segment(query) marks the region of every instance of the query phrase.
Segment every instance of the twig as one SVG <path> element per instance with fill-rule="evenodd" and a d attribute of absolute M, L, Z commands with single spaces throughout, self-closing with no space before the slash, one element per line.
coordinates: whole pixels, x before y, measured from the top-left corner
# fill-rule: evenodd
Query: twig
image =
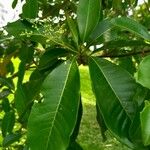
<path fill-rule="evenodd" d="M 146 50 L 144 51 L 132 52 L 124 54 L 113 55 L 107 54 L 101 55 L 97 57 L 104 58 L 102 57 L 109 58 L 107 57 L 112 58 L 123 57 L 127 57 L 140 54 L 150 53 L 150 50 Z"/>

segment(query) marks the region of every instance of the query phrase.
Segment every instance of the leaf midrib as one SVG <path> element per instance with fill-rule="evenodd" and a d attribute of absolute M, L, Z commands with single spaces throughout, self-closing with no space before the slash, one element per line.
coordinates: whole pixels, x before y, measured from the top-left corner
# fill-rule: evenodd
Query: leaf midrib
<path fill-rule="evenodd" d="M 110 83 L 105 75 L 105 74 L 99 66 L 96 60 L 95 60 L 91 57 L 95 63 L 101 71 L 104 77 L 112 90 L 118 100 L 119 100 L 120 104 L 125 112 L 126 112 L 127 115 L 130 119 L 130 115 L 129 117 L 128 113 L 123 107 L 119 97 L 117 95 L 115 91 L 111 85 L 111 83 Z"/>
<path fill-rule="evenodd" d="M 86 23 L 85 30 L 83 38 L 83 42 L 84 41 L 87 33 L 88 24 L 89 20 L 90 10 L 89 12 L 90 8 L 90 0 L 88 0 L 88 10 L 87 8 L 88 13 L 86 19 Z"/>
<path fill-rule="evenodd" d="M 48 147 L 50 138 L 52 131 L 53 127 L 54 129 L 55 123 L 55 121 L 58 113 L 59 113 L 58 109 L 59 111 L 59 105 L 60 107 L 62 96 L 63 98 L 63 94 L 65 90 L 65 89 L 68 79 L 69 74 L 72 66 L 73 60 L 70 65 L 67 73 L 66 80 L 65 80 L 63 88 L 61 93 L 60 96 L 58 103 L 58 105 L 55 112 L 54 118 L 52 122 L 52 125 L 50 127 L 50 131 L 48 135 L 48 136 L 47 140 L 48 138 L 46 145 L 46 150 L 48 150 Z"/>

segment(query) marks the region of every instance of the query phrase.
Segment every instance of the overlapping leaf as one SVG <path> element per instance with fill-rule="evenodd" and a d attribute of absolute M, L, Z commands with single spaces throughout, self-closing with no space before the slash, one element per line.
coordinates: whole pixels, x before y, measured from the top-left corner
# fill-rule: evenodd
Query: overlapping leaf
<path fill-rule="evenodd" d="M 150 55 L 148 56 L 146 56 L 140 64 L 136 75 L 137 82 L 144 86 L 145 87 L 149 88 L 150 90 Z"/>
<path fill-rule="evenodd" d="M 126 30 L 131 32 L 147 40 L 150 40 L 150 35 L 147 29 L 145 28 L 147 27 L 145 27 L 134 20 L 130 18 L 126 17 L 122 17 L 118 18 L 113 18 L 111 21 L 112 24 L 121 28 L 126 29 Z"/>
<path fill-rule="evenodd" d="M 64 150 L 68 147 L 71 134 L 72 133 L 76 123 L 77 119 L 79 105 L 80 99 L 80 94 L 79 89 L 80 85 L 79 78 L 79 74 L 77 66 L 75 60 L 71 60 L 73 61 L 69 61 L 65 62 L 55 69 L 48 75 L 43 84 L 42 89 L 43 98 L 43 102 L 34 104 L 29 120 L 28 127 L 28 141 L 32 150 Z"/>
<path fill-rule="evenodd" d="M 117 66 L 106 60 L 92 57 L 89 62 L 90 74 L 92 82 L 93 88 L 97 101 L 98 108 L 99 108 L 103 116 L 105 122 L 107 126 L 116 137 L 119 137 L 120 140 L 126 144 L 131 147 L 133 147 L 133 146 L 128 138 L 130 138 L 129 137 L 128 133 L 131 122 L 133 119 L 135 115 L 136 111 L 136 106 L 133 100 L 137 86 L 134 80 L 130 75 L 129 73 Z"/>
<path fill-rule="evenodd" d="M 83 43 L 84 42 L 88 39 L 88 38 L 91 33 L 96 26 L 98 22 L 100 17 L 100 13 L 101 5 L 100 0 L 80 0 L 79 3 L 77 11 L 77 20 L 79 29 L 80 37 Z"/>

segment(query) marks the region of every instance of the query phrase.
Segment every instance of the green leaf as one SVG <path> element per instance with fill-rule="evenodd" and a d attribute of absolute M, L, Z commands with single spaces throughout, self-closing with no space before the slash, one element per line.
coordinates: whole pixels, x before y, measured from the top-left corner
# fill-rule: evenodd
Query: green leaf
<path fill-rule="evenodd" d="M 138 68 L 137 75 L 136 73 L 136 78 L 137 82 L 144 86 L 145 87 L 149 88 L 150 90 L 150 55 L 148 56 L 146 56 L 140 64 Z"/>
<path fill-rule="evenodd" d="M 96 57 L 91 57 L 89 62 L 90 74 L 92 82 L 93 90 L 95 94 L 97 102 L 98 107 L 101 112 L 107 127 L 119 140 L 126 144 L 130 147 L 133 148 L 133 146 L 128 137 L 128 132 L 131 122 L 135 116 L 136 110 L 137 109 L 134 100 L 133 102 L 133 98 L 135 94 L 137 86 L 134 80 L 130 75 L 130 74 L 118 66 L 104 59 L 100 59 Z"/>
<path fill-rule="evenodd" d="M 104 121 L 103 117 L 99 108 L 97 104 L 96 105 L 96 111 L 97 113 L 96 118 L 99 125 L 101 131 L 101 135 L 104 142 L 108 139 L 107 138 L 105 134 L 106 130 L 107 132 L 107 127 Z"/>
<path fill-rule="evenodd" d="M 69 17 L 67 17 L 67 22 L 70 30 L 72 34 L 73 39 L 77 46 L 78 46 L 78 37 L 79 39 L 78 35 L 78 31 L 77 26 L 73 19 Z"/>
<path fill-rule="evenodd" d="M 34 150 L 66 150 L 69 144 L 70 137 L 75 127 L 77 119 L 78 111 L 80 100 L 80 89 L 79 72 L 75 60 L 73 59 L 74 60 L 65 62 L 52 71 L 47 77 L 43 83 L 41 92 L 43 96 L 43 99 L 41 103 L 35 103 L 32 109 L 28 124 L 28 141 L 31 149 Z"/>
<path fill-rule="evenodd" d="M 113 27 L 113 26 L 110 22 L 110 20 L 104 20 L 100 22 L 99 22 L 96 27 L 93 31 L 90 36 L 91 42 L 90 43 L 94 42 L 95 41 L 99 38 L 105 33 Z"/>
<path fill-rule="evenodd" d="M 41 56 L 39 64 L 39 68 L 40 70 L 43 69 L 50 67 L 55 64 L 58 60 L 59 57 L 62 57 L 67 55 L 68 53 L 68 51 L 62 48 L 55 48 L 53 49 L 47 49 L 47 51 Z"/>
<path fill-rule="evenodd" d="M 38 13 L 38 0 L 26 0 L 26 2 L 23 7 L 23 12 L 22 17 L 24 18 L 28 18 L 33 19 L 37 17 Z"/>
<path fill-rule="evenodd" d="M 4 138 L 7 134 L 7 133 L 11 133 L 13 129 L 15 122 L 15 116 L 14 111 L 10 111 L 10 112 L 5 113 L 4 117 L 2 121 L 2 132 Z"/>
<path fill-rule="evenodd" d="M 15 36 L 16 37 L 20 37 L 21 35 L 22 34 L 26 32 L 26 33 L 29 32 L 33 32 L 34 30 L 34 28 L 33 28 L 31 23 L 26 20 L 18 20 L 18 21 L 11 23 L 8 24 L 5 28 L 7 32 L 11 35 Z"/>
<path fill-rule="evenodd" d="M 140 115 L 141 124 L 142 132 L 143 142 L 145 146 L 146 146 L 150 145 L 150 103 L 146 105 Z"/>
<path fill-rule="evenodd" d="M 9 112 L 11 108 L 10 109 L 10 104 L 8 99 L 6 98 L 4 99 L 3 99 L 2 103 L 2 107 L 4 111 L 5 112 Z"/>
<path fill-rule="evenodd" d="M 3 147 L 6 147 L 19 140 L 21 137 L 22 136 L 21 133 L 13 133 L 8 135 L 4 138 L 3 143 Z"/>
<path fill-rule="evenodd" d="M 18 2 L 18 0 L 13 0 L 12 6 L 13 10 L 16 6 Z"/>
<path fill-rule="evenodd" d="M 0 77 L 0 86 L 3 85 L 4 85 L 11 89 L 14 89 L 14 85 L 12 80 L 10 78 L 6 78 Z"/>
<path fill-rule="evenodd" d="M 150 35 L 147 29 L 145 28 L 147 27 L 145 27 L 134 20 L 126 17 L 121 17 L 119 18 L 113 18 L 111 21 L 112 24 L 121 28 L 126 29 L 126 30 L 131 32 L 147 40 L 150 40 Z"/>
<path fill-rule="evenodd" d="M 11 92 L 9 89 L 3 89 L 0 93 L 0 99 L 6 98 Z"/>
<path fill-rule="evenodd" d="M 77 10 L 77 21 L 79 29 L 80 37 L 83 43 L 84 42 L 88 39 L 88 38 L 91 33 L 96 26 L 98 22 L 100 17 L 100 13 L 101 5 L 100 0 L 80 0 L 79 3 Z"/>

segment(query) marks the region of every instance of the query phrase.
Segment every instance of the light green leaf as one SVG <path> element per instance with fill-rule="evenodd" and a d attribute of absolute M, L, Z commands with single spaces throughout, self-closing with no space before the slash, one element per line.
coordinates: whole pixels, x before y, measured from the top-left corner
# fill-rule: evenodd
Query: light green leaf
<path fill-rule="evenodd" d="M 50 73 L 45 80 L 43 84 L 41 93 L 43 94 L 43 99 L 41 103 L 35 103 L 32 109 L 31 114 L 29 118 L 28 129 L 28 141 L 31 149 L 34 150 L 66 150 L 69 144 L 70 137 L 75 127 L 77 119 L 78 111 L 80 100 L 80 89 L 79 72 L 75 60 L 73 59 L 74 60 L 65 62 L 59 66 Z"/>
<path fill-rule="evenodd" d="M 144 86 L 145 87 L 149 88 L 150 90 L 150 55 L 148 56 L 146 56 L 140 64 L 138 70 L 136 74 L 136 78 L 137 82 Z"/>
<path fill-rule="evenodd" d="M 141 124 L 142 132 L 143 142 L 145 146 L 146 146 L 150 145 L 150 104 L 147 104 L 143 110 L 140 115 Z"/>
<path fill-rule="evenodd" d="M 77 10 L 77 21 L 79 29 L 80 37 L 83 43 L 84 42 L 85 42 L 88 38 L 91 33 L 96 26 L 99 20 L 100 16 L 101 3 L 100 2 L 102 1 L 98 0 L 80 0 L 79 3 Z"/>
<path fill-rule="evenodd" d="M 147 27 L 145 27 L 134 20 L 126 17 L 122 17 L 118 18 L 113 18 L 111 21 L 112 24 L 121 28 L 126 29 L 126 30 L 131 32 L 147 40 L 150 40 L 150 34 L 149 34 L 147 29 L 145 28 Z"/>
<path fill-rule="evenodd" d="M 26 0 L 26 2 L 23 7 L 23 12 L 22 17 L 24 18 L 28 18 L 33 19 L 37 17 L 38 13 L 38 0 Z"/>
<path fill-rule="evenodd" d="M 90 74 L 92 82 L 93 90 L 95 94 L 97 102 L 98 107 L 101 112 L 107 127 L 118 139 L 132 148 L 133 146 L 128 137 L 128 131 L 131 123 L 135 115 L 136 111 L 136 106 L 133 100 L 133 98 L 135 94 L 137 86 L 134 80 L 130 75 L 130 74 L 118 66 L 104 59 L 100 59 L 96 57 L 91 57 L 89 62 Z"/>

